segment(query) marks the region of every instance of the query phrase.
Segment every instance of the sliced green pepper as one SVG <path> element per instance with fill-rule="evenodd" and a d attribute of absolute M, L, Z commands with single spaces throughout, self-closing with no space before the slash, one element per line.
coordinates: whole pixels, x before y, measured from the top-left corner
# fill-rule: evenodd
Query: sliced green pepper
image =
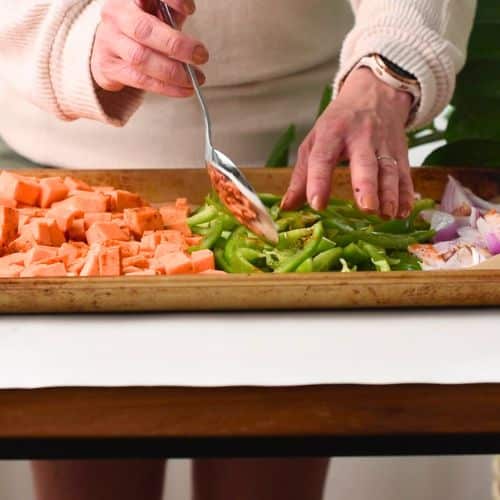
<path fill-rule="evenodd" d="M 353 242 L 346 246 L 343 250 L 343 255 L 346 261 L 352 264 L 359 265 L 364 265 L 370 262 L 370 257 L 360 246 Z"/>
<path fill-rule="evenodd" d="M 205 235 L 202 241 L 199 245 L 189 248 L 190 252 L 198 250 L 207 249 L 212 249 L 218 240 L 221 236 L 223 231 L 223 224 L 221 218 L 213 220 L 208 231 Z"/>
<path fill-rule="evenodd" d="M 391 270 L 389 262 L 386 255 L 385 250 L 381 248 L 377 248 L 376 246 L 371 244 L 364 241 L 360 241 L 359 245 L 369 256 L 377 271 L 384 272 L 388 272 Z"/>
<path fill-rule="evenodd" d="M 296 229 L 285 232 L 279 233 L 279 241 L 277 247 L 279 250 L 295 247 L 301 242 L 312 235 L 313 231 L 312 227 L 308 228 Z"/>
<path fill-rule="evenodd" d="M 319 253 L 335 248 L 336 246 L 335 242 L 331 240 L 324 236 L 321 240 L 318 246 L 317 251 Z"/>
<path fill-rule="evenodd" d="M 309 258 L 303 261 L 296 269 L 295 272 L 300 273 L 310 273 L 314 271 L 313 266 L 313 258 Z"/>
<path fill-rule="evenodd" d="M 190 227 L 195 226 L 209 222 L 213 220 L 218 214 L 218 210 L 214 206 L 206 205 L 202 207 L 202 209 L 198 211 L 193 215 L 187 219 L 187 222 Z"/>
<path fill-rule="evenodd" d="M 277 204 L 279 205 L 281 203 L 282 197 L 274 194 L 268 193 L 259 193 L 258 196 L 259 198 L 265 206 L 270 207 Z"/>
<path fill-rule="evenodd" d="M 413 209 L 408 219 L 408 225 L 409 231 L 413 231 L 415 228 L 415 222 L 418 217 L 422 211 L 434 208 L 435 204 L 434 200 L 428 199 L 422 199 L 416 201 Z"/>
<path fill-rule="evenodd" d="M 313 227 L 313 231 L 311 237 L 307 241 L 302 249 L 289 259 L 284 262 L 274 271 L 280 273 L 286 273 L 294 271 L 303 261 L 313 256 L 323 236 L 323 226 L 321 222 L 317 222 Z"/>
<path fill-rule="evenodd" d="M 411 244 L 427 242 L 431 240 L 435 233 L 433 230 L 423 231 L 417 231 L 404 235 L 380 233 L 364 231 L 354 231 L 348 234 L 339 235 L 332 238 L 336 244 L 343 247 L 353 242 L 362 241 L 378 246 L 385 249 L 406 250 Z"/>
<path fill-rule="evenodd" d="M 249 248 L 236 248 L 234 253 L 231 259 L 228 263 L 232 272 L 237 273 L 246 273 L 246 274 L 262 272 L 258 267 L 251 263 L 251 260 L 258 259 L 262 258 L 264 256 L 261 253 Z"/>
<path fill-rule="evenodd" d="M 343 250 L 340 248 L 333 248 L 322 252 L 318 254 L 312 259 L 313 263 L 313 272 L 325 272 L 329 271 L 338 264 L 343 254 Z"/>

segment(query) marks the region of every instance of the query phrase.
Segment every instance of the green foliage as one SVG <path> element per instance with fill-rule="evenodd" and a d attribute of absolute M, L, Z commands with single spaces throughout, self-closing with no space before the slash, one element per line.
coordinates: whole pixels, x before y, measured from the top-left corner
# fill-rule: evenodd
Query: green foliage
<path fill-rule="evenodd" d="M 430 165 L 448 165 L 500 167 L 500 38 L 498 34 L 500 30 L 500 2 L 496 0 L 478 0 L 478 9 L 472 34 L 469 42 L 467 64 L 457 78 L 457 87 L 452 102 L 453 110 L 444 134 L 447 144 L 430 154 L 423 163 Z"/>

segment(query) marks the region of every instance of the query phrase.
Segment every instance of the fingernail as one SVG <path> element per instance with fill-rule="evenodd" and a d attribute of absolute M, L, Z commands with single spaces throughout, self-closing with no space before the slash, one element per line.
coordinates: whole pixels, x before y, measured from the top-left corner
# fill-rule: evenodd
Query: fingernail
<path fill-rule="evenodd" d="M 184 4 L 184 10 L 187 15 L 191 15 L 195 12 L 196 8 L 195 4 L 193 0 L 186 0 Z"/>
<path fill-rule="evenodd" d="M 314 195 L 311 201 L 311 206 L 313 209 L 318 211 L 321 210 L 320 196 L 318 195 Z"/>
<path fill-rule="evenodd" d="M 377 211 L 379 206 L 377 197 L 373 195 L 369 194 L 371 195 L 366 195 L 360 198 L 360 206 L 363 210 L 370 211 Z"/>
<path fill-rule="evenodd" d="M 401 207 L 400 214 L 401 218 L 406 218 L 410 215 L 411 211 L 411 208 L 406 206 L 402 208 Z"/>
<path fill-rule="evenodd" d="M 392 202 L 387 202 L 382 205 L 382 214 L 389 217 L 393 217 L 395 214 L 395 204 Z"/>
<path fill-rule="evenodd" d="M 288 191 L 283 197 L 281 202 L 280 205 L 280 209 L 282 209 L 287 206 L 286 205 L 288 201 L 288 196 L 289 198 Z"/>
<path fill-rule="evenodd" d="M 198 83 L 201 85 L 202 85 L 205 83 L 206 79 L 205 74 L 198 70 L 195 70 L 196 75 Z"/>
<path fill-rule="evenodd" d="M 203 64 L 207 62 L 209 57 L 208 51 L 206 49 L 203 45 L 197 45 L 194 50 L 193 53 L 192 59 L 195 64 Z"/>

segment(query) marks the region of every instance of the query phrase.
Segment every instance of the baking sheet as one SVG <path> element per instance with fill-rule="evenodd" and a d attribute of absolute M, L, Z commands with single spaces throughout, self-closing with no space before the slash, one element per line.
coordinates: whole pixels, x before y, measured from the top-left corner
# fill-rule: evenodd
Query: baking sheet
<path fill-rule="evenodd" d="M 55 386 L 215 386 L 253 385 L 268 386 L 348 383 L 383 384 L 414 382 L 445 383 L 500 382 L 500 364 L 497 359 L 500 348 L 500 309 L 467 310 L 448 310 L 339 311 L 250 313 L 178 313 L 111 315 L 7 316 L 0 317 L 0 388 L 29 388 Z"/>
<path fill-rule="evenodd" d="M 301 309 L 380 308 L 386 307 L 483 306 L 500 305 L 500 270 L 379 273 L 327 273 L 276 275 L 259 275 L 147 277 L 30 279 L 0 279 L 0 312 L 6 313 L 143 311 Z M 201 203 L 209 188 L 208 177 L 203 170 L 185 170 L 76 171 L 30 170 L 30 175 L 75 175 L 95 185 L 111 185 L 138 192 L 150 202 L 160 202 L 186 195 L 193 203 Z M 500 174 L 499 170 L 420 168 L 413 171 L 416 189 L 424 196 L 439 199 L 450 172 L 479 195 L 488 198 L 499 195 L 500 189 Z M 284 193 L 290 176 L 290 169 L 250 169 L 245 172 L 258 191 Z M 333 192 L 335 196 L 350 198 L 352 194 L 348 169 L 337 168 L 333 180 Z"/>

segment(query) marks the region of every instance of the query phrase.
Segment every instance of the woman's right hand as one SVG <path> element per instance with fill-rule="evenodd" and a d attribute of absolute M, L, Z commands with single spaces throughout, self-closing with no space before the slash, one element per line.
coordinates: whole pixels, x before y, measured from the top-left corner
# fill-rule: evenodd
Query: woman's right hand
<path fill-rule="evenodd" d="M 156 0 L 107 0 L 103 6 L 101 22 L 97 30 L 91 61 L 91 71 L 96 84 L 102 89 L 116 93 L 126 87 L 131 87 L 171 97 L 190 97 L 193 93 L 193 88 L 182 62 L 200 66 L 208 61 L 209 54 L 204 45 L 195 39 L 167 25 L 157 17 Z M 180 28 L 187 16 L 192 14 L 195 9 L 194 0 L 162 0 L 175 11 L 175 18 Z M 204 83 L 206 76 L 196 67 L 195 70 L 200 84 Z"/>

